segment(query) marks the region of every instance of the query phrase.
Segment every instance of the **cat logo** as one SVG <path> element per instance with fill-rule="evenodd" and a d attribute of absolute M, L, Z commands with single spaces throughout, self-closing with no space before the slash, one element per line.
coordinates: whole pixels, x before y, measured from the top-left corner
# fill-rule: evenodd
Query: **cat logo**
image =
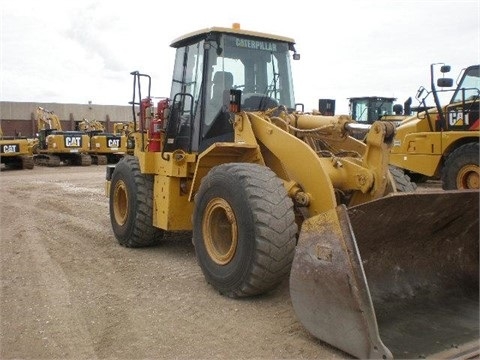
<path fill-rule="evenodd" d="M 469 115 L 467 112 L 464 119 L 462 111 L 452 110 L 448 112 L 449 124 L 451 126 L 458 126 L 469 125 Z"/>
<path fill-rule="evenodd" d="M 10 144 L 6 145 L 2 145 L 1 149 L 1 153 L 14 153 L 19 152 L 19 145 L 17 144 Z"/>
<path fill-rule="evenodd" d="M 82 143 L 82 139 L 81 136 L 66 136 L 65 139 L 65 147 L 81 147 Z"/>
<path fill-rule="evenodd" d="M 108 141 L 107 146 L 110 148 L 119 148 L 120 146 L 120 138 L 109 138 Z"/>

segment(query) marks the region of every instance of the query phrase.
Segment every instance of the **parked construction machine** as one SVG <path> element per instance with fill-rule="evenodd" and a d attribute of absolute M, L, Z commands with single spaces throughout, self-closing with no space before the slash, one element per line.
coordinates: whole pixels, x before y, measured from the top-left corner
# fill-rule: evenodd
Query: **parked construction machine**
<path fill-rule="evenodd" d="M 19 169 L 34 169 L 33 148 L 36 140 L 18 136 L 5 136 L 0 126 L 0 163 L 6 167 L 4 168 Z"/>
<path fill-rule="evenodd" d="M 127 123 L 122 122 L 116 123 L 114 123 L 113 130 L 114 134 L 118 136 L 125 136 L 126 138 L 126 153 L 129 154 L 133 154 L 134 152 L 135 145 L 133 136 L 130 136 L 131 133 L 133 135 L 134 132 L 136 132 L 135 125 L 132 120 Z"/>
<path fill-rule="evenodd" d="M 475 190 L 418 192 L 396 190 L 412 190 L 405 181 L 389 171 L 389 153 L 395 133 L 394 123 L 376 121 L 363 142 L 348 135 L 357 124 L 347 115 L 327 116 L 295 110 L 290 58 L 299 59 L 293 38 L 244 30 L 235 24 L 231 29 L 215 27 L 197 31 L 178 38 L 171 45 L 176 51 L 170 97 L 152 102 L 150 76 L 134 70 L 132 112 L 136 127 L 134 156 L 127 155 L 116 164 L 107 166 L 105 192 L 108 197 L 112 230 L 118 242 L 125 247 L 150 246 L 176 231 L 191 231 L 197 259 L 207 281 L 223 295 L 235 298 L 253 296 L 270 291 L 290 275 L 290 292 L 294 310 L 301 323 L 316 337 L 354 356 L 361 358 L 416 358 L 420 356 L 478 355 L 479 320 L 479 192 Z"/>
<path fill-rule="evenodd" d="M 398 99 L 391 97 L 368 96 L 366 97 L 353 97 L 349 98 L 349 104 L 350 114 L 353 119 L 354 120 L 360 123 L 367 124 L 373 124 L 376 120 L 388 121 L 392 121 L 397 125 L 408 115 L 410 114 L 411 97 L 406 101 L 403 106 L 394 102 Z"/>
<path fill-rule="evenodd" d="M 89 148 L 89 136 L 81 131 L 63 131 L 60 120 L 54 112 L 38 107 L 36 113 L 38 132 L 38 145 L 34 150 L 34 159 L 36 164 L 53 167 L 60 166 L 61 164 L 70 165 L 89 166 L 92 162 L 92 157 L 88 154 Z"/>
<path fill-rule="evenodd" d="M 361 140 L 366 136 L 371 124 L 378 120 L 385 121 L 390 121 L 397 125 L 412 113 L 413 108 L 411 106 L 412 99 L 410 98 L 405 101 L 403 106 L 395 102 L 397 99 L 393 97 L 373 96 L 365 96 L 363 97 L 353 97 L 349 98 L 349 115 L 359 124 L 364 126 L 358 126 L 350 131 L 350 135 Z M 319 99 L 319 112 L 324 115 L 334 115 L 335 100 L 329 99 Z"/>
<path fill-rule="evenodd" d="M 443 188 L 448 190 L 457 189 L 479 189 L 479 147 L 480 131 L 479 108 L 480 84 L 480 65 L 472 65 L 463 70 L 459 76 L 456 88 L 452 89 L 453 79 L 444 77 L 450 70 L 450 66 L 443 64 L 432 64 L 430 68 L 431 78 L 431 90 L 427 91 L 424 87 L 420 87 L 417 97 L 423 108 L 429 109 L 411 116 L 402 121 L 398 127 L 390 157 L 391 164 L 403 169 L 415 181 L 420 182 L 429 179 L 441 179 Z M 442 105 L 441 96 L 454 93 L 447 105 Z M 434 106 L 428 106 L 427 101 L 433 98 Z"/>
<path fill-rule="evenodd" d="M 116 163 L 127 153 L 127 138 L 125 134 L 112 133 L 106 132 L 103 124 L 96 120 L 89 120 L 84 118 L 79 124 L 79 129 L 85 132 L 90 137 L 89 141 L 90 147 L 88 153 L 92 159 L 92 163 L 98 165 L 105 165 L 109 163 Z"/>

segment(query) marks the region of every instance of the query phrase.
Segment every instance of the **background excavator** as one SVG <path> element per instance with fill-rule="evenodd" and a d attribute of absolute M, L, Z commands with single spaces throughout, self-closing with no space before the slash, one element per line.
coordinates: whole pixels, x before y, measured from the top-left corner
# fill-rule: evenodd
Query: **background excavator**
<path fill-rule="evenodd" d="M 35 139 L 29 139 L 25 137 L 17 136 L 5 136 L 0 126 L 0 163 L 4 165 L 6 168 L 23 169 L 34 169 L 33 148 L 36 142 Z"/>
<path fill-rule="evenodd" d="M 81 131 L 62 131 L 61 122 L 57 115 L 52 111 L 47 110 L 38 106 L 36 113 L 38 132 L 38 145 L 34 150 L 34 160 L 37 165 L 41 165 L 55 167 L 62 164 L 69 165 L 89 166 L 92 162 L 92 157 L 88 154 L 89 148 L 89 136 Z"/>
<path fill-rule="evenodd" d="M 132 107 L 135 145 L 133 156 L 127 155 L 116 164 L 107 166 L 105 191 L 109 199 L 110 218 L 114 235 L 120 244 L 129 248 L 156 244 L 166 235 L 180 231 L 191 231 L 197 259 L 207 282 L 222 294 L 234 298 L 258 295 L 270 291 L 289 276 L 292 304 L 298 319 L 314 336 L 354 356 L 361 358 L 403 358 L 465 356 L 478 356 L 479 257 L 478 230 L 479 192 L 474 190 L 414 192 L 407 179 L 389 170 L 389 153 L 395 134 L 394 123 L 376 121 L 362 142 L 348 135 L 357 124 L 348 116 L 326 116 L 295 111 L 290 59 L 299 60 L 293 38 L 244 30 L 235 23 L 232 28 L 207 28 L 177 38 L 171 45 L 176 52 L 170 97 L 152 102 L 150 76 L 134 70 Z"/>
<path fill-rule="evenodd" d="M 129 136 L 132 134 L 133 135 L 135 131 L 136 133 L 135 125 L 133 121 L 129 121 L 128 123 L 121 122 L 117 123 L 114 123 L 113 129 L 113 133 L 118 136 L 124 136 L 126 139 L 126 153 L 132 155 L 134 152 L 135 145 L 133 136 Z"/>
<path fill-rule="evenodd" d="M 96 120 L 83 119 L 78 125 L 79 129 L 89 135 L 90 139 L 89 140 L 90 147 L 88 152 L 92 159 L 92 164 L 105 165 L 108 163 L 116 163 L 127 153 L 127 139 L 126 135 L 119 133 L 107 133 L 102 123 Z"/>

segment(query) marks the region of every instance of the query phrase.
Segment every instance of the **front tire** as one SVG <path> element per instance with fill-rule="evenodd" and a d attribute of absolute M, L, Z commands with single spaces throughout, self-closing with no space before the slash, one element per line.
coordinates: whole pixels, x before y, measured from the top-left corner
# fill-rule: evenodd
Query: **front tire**
<path fill-rule="evenodd" d="M 109 204 L 111 224 L 116 238 L 120 245 L 128 247 L 141 247 L 154 245 L 160 241 L 163 236 L 163 230 L 157 228 L 152 225 L 153 219 L 153 175 L 141 174 L 138 159 L 132 156 L 125 156 L 115 167 L 110 185 Z"/>
<path fill-rule="evenodd" d="M 195 207 L 193 217 L 193 238 L 197 259 L 207 281 L 222 294 L 231 297 L 243 297 L 261 294 L 273 289 L 288 276 L 293 259 L 297 232 L 292 201 L 288 196 L 281 180 L 268 168 L 256 164 L 233 163 L 219 165 L 211 170 L 204 178 L 195 199 Z"/>
<path fill-rule="evenodd" d="M 390 165 L 389 168 L 389 172 L 390 178 L 388 186 L 387 184 L 386 194 L 390 193 L 403 192 L 415 192 L 417 189 L 417 185 L 411 181 L 410 176 L 405 174 L 404 170 L 394 166 Z"/>
<path fill-rule="evenodd" d="M 459 147 L 447 156 L 442 172 L 442 186 L 444 190 L 469 189 L 479 189 L 479 176 L 480 172 L 479 167 L 479 143 L 469 143 Z"/>

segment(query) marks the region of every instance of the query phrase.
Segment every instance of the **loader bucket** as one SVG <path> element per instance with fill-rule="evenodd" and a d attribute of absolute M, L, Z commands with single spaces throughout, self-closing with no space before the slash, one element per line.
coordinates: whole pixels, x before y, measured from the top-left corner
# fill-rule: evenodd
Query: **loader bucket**
<path fill-rule="evenodd" d="M 442 191 L 419 193 L 398 193 L 348 209 L 343 205 L 307 220 L 303 223 L 291 271 L 290 290 L 293 306 L 297 316 L 306 329 L 317 338 L 359 358 L 470 358 L 479 354 L 479 191 Z"/>

